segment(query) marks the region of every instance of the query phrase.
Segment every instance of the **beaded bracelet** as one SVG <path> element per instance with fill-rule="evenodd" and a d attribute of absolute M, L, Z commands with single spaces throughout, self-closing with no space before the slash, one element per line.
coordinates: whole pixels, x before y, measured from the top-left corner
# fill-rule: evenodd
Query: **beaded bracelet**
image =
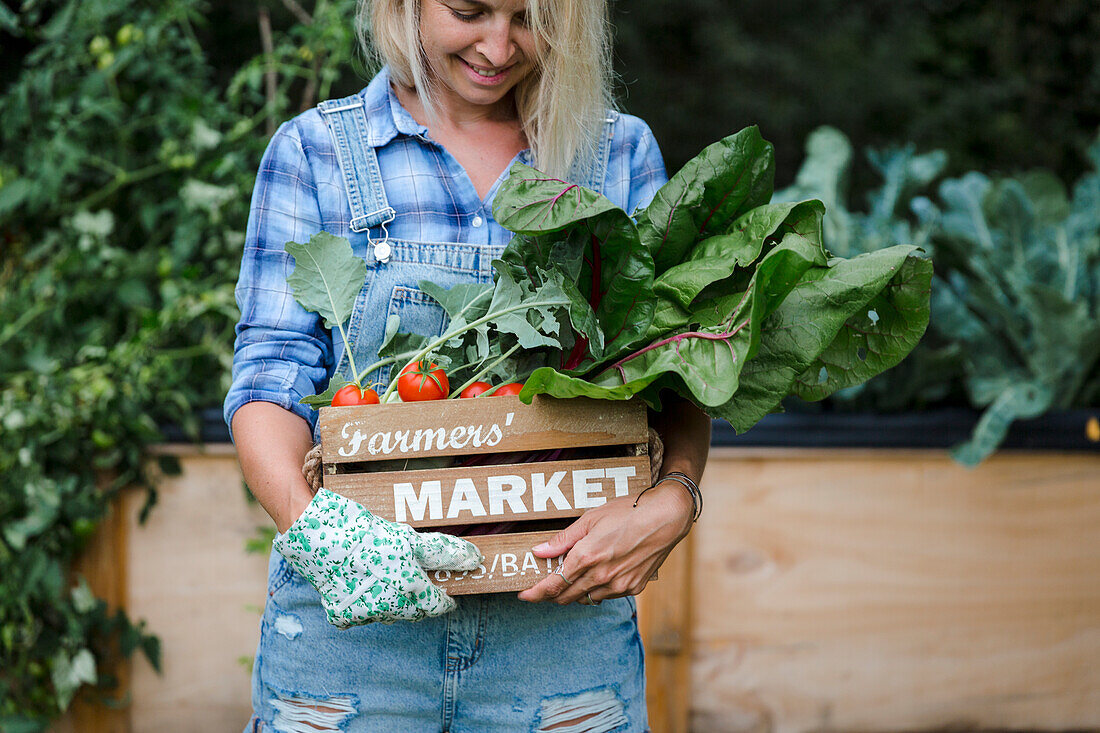
<path fill-rule="evenodd" d="M 664 480 L 669 479 L 681 484 L 688 490 L 692 500 L 693 510 L 693 515 L 692 522 L 695 523 L 701 514 L 702 510 L 702 494 L 695 481 L 682 472 L 674 471 L 660 478 L 656 483 L 640 492 L 636 497 L 633 507 L 636 507 L 642 495 L 647 491 L 655 487 Z"/>

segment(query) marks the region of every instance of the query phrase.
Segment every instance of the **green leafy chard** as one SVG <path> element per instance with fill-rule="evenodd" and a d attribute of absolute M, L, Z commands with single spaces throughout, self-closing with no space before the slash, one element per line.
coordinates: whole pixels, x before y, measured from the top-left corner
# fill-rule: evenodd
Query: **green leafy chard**
<path fill-rule="evenodd" d="M 915 256 L 915 246 L 899 246 L 847 260 L 829 257 L 822 238 L 823 204 L 816 200 L 769 204 L 774 168 L 772 149 L 752 127 L 710 146 L 674 176 L 634 218 L 600 194 L 517 164 L 495 198 L 494 217 L 516 235 L 496 263 L 494 285 L 463 285 L 446 290 L 426 281 L 419 286 L 442 305 L 451 320 L 443 335 L 433 339 L 402 334 L 390 322 L 377 365 L 429 357 L 447 368 L 454 384 L 490 377 L 526 383 L 520 398 L 529 401 L 536 394 L 622 399 L 636 396 L 658 408 L 662 390 L 670 389 L 743 432 L 792 393 L 813 400 L 865 380 L 900 361 L 915 345 L 927 327 L 930 263 Z M 312 289 L 331 290 L 321 270 L 307 268 Z M 314 294 L 312 309 L 320 311 L 326 300 Z"/>

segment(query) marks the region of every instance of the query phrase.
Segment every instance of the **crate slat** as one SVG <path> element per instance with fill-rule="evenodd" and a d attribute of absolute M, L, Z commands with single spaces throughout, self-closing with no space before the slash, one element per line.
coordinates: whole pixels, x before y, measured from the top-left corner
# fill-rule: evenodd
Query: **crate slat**
<path fill-rule="evenodd" d="M 647 441 L 646 407 L 639 400 L 613 401 L 576 398 L 565 400 L 539 396 L 528 406 L 514 396 L 496 397 L 344 407 L 325 407 L 320 409 L 319 426 L 323 462 L 327 464 L 441 456 L 464 455 L 642 443 Z"/>
<path fill-rule="evenodd" d="M 428 571 L 429 580 L 453 596 L 480 593 L 517 592 L 531 587 L 549 574 L 557 564 L 557 558 L 538 558 L 531 551 L 531 547 L 554 538 L 556 531 L 533 532 L 475 536 L 463 538 L 478 546 L 485 558 L 482 567 L 477 570 L 468 572 Z"/>
<path fill-rule="evenodd" d="M 324 475 L 325 488 L 357 502 L 384 519 L 406 523 L 414 527 L 459 525 L 490 521 L 520 521 L 579 516 L 586 510 L 617 496 L 637 494 L 650 484 L 649 457 L 644 455 L 608 458 L 370 473 Z"/>

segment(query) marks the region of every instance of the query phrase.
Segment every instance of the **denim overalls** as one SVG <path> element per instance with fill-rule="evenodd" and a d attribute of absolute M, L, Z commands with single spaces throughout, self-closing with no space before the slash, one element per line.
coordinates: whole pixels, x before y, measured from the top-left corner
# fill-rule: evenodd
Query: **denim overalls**
<path fill-rule="evenodd" d="M 539 731 L 551 726 L 556 733 L 647 730 L 643 657 L 633 598 L 610 599 L 598 606 L 521 603 L 513 593 L 462 596 L 454 613 L 413 623 L 373 624 L 340 631 L 327 623 L 317 592 L 274 551 L 269 564 L 268 594 L 253 671 L 253 718 L 246 730 L 344 730 L 356 733 L 477 733 Z M 358 295 L 345 346 L 336 342 L 339 373 L 349 374 L 347 350 L 352 349 L 360 370 L 375 360 L 388 316 L 399 315 L 402 329 L 428 335 L 443 333 L 445 311 L 416 287 L 421 279 L 445 286 L 492 280 L 491 262 L 503 248 L 459 243 L 414 242 L 390 238 L 385 227 L 396 215 L 387 203 L 384 181 L 374 149 L 365 143 L 368 120 L 359 95 L 320 104 L 319 108 L 334 142 L 351 209 L 350 242 L 369 267 L 366 281 Z M 595 189 L 602 188 L 613 126 L 611 117 L 594 166 L 576 179 Z M 371 377 L 388 382 L 388 367 Z M 587 717 L 581 724 L 560 726 L 564 722 Z"/>

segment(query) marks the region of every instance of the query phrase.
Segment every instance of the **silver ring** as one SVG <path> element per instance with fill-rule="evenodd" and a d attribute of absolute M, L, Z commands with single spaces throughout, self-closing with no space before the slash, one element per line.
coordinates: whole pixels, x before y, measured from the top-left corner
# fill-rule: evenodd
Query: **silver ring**
<path fill-rule="evenodd" d="M 586 605 L 596 606 L 601 605 L 602 601 L 596 601 L 591 597 L 590 592 L 586 592 L 586 597 L 588 602 Z"/>
<path fill-rule="evenodd" d="M 557 574 L 564 580 L 567 585 L 571 585 L 573 583 L 565 575 L 563 570 L 564 562 L 558 564 L 552 572 L 552 574 Z"/>

